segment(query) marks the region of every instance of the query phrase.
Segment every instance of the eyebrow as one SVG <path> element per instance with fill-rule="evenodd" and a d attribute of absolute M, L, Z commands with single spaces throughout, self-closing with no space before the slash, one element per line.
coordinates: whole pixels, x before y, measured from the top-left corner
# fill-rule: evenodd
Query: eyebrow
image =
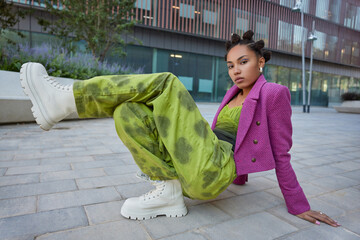
<path fill-rule="evenodd" d="M 237 60 L 237 61 L 241 59 L 246 56 L 248 55 L 242 55 L 244 56 L 240 56 Z M 232 61 L 227 61 L 227 63 L 232 63 Z"/>

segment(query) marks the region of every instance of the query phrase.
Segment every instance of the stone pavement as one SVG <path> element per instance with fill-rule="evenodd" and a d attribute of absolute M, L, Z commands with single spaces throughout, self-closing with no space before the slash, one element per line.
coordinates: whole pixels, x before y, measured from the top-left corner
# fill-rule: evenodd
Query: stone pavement
<path fill-rule="evenodd" d="M 273 171 L 251 174 L 248 183 L 243 186 L 232 185 L 216 199 L 211 201 L 185 200 L 190 212 L 184 218 L 168 218 L 164 217 L 143 221 L 128 220 L 121 217 L 120 208 L 126 198 L 140 195 L 151 189 L 151 185 L 136 178 L 135 173 L 138 169 L 129 152 L 117 137 L 112 119 L 64 121 L 48 132 L 42 131 L 35 123 L 0 126 L 0 239 L 24 240 L 33 239 L 41 240 L 98 239 L 134 239 L 191 240 L 273 239 L 360 239 L 360 115 L 338 113 L 329 108 L 313 108 L 311 114 L 303 114 L 301 108 L 293 107 L 294 144 L 291 151 L 293 167 L 313 209 L 323 211 L 340 223 L 343 227 L 333 228 L 322 223 L 319 227 L 304 221 L 292 215 L 288 214 Z M 211 121 L 218 104 L 197 103 L 206 120 Z"/>

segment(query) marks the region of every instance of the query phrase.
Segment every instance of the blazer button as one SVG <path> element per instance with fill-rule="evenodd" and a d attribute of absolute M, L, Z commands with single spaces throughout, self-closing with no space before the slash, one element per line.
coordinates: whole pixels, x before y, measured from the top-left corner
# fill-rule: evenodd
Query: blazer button
<path fill-rule="evenodd" d="M 260 121 L 257 121 L 256 124 L 258 127 L 260 125 Z"/>
<path fill-rule="evenodd" d="M 251 160 L 253 163 L 256 162 L 256 158 L 252 158 Z"/>
<path fill-rule="evenodd" d="M 258 140 L 254 139 L 256 140 L 253 140 L 253 143 L 256 144 L 258 143 Z"/>

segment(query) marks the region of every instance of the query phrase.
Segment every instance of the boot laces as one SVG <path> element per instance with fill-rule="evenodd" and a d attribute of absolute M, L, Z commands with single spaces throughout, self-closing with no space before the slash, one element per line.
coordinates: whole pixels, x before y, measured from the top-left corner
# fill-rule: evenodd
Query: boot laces
<path fill-rule="evenodd" d="M 61 90 L 70 91 L 72 86 L 71 84 L 65 85 L 62 84 L 57 81 L 56 81 L 54 77 L 51 77 L 47 75 L 46 77 L 45 75 L 46 82 L 47 80 L 50 84 L 51 85 L 56 88 Z"/>
<path fill-rule="evenodd" d="M 143 199 L 144 201 L 160 197 L 162 195 L 165 188 L 165 181 L 156 181 L 150 180 L 151 184 L 155 186 L 155 189 L 154 189 L 143 195 Z"/>

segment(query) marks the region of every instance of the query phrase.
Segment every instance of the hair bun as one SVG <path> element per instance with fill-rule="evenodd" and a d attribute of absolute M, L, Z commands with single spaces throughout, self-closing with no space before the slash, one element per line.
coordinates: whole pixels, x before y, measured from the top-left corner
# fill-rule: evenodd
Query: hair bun
<path fill-rule="evenodd" d="M 234 44 L 238 43 L 239 41 L 240 43 L 241 38 L 238 34 L 234 33 L 232 33 L 231 38 L 231 42 Z"/>
<path fill-rule="evenodd" d="M 269 61 L 271 57 L 271 52 L 267 50 L 264 50 L 262 56 L 263 54 L 263 56 L 265 60 L 265 62 Z"/>
<path fill-rule="evenodd" d="M 263 49 L 265 45 L 264 41 L 262 40 L 258 40 L 260 41 L 255 42 L 254 47 L 259 50 Z"/>
<path fill-rule="evenodd" d="M 243 34 L 243 39 L 248 40 L 252 40 L 252 38 L 254 34 L 255 33 L 251 30 L 249 30 Z"/>

